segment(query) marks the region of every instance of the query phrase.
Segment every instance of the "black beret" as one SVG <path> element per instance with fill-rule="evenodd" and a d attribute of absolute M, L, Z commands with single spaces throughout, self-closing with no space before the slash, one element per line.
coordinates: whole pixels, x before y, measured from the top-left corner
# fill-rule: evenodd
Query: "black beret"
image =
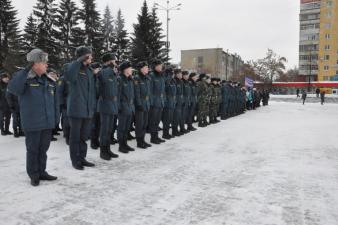
<path fill-rule="evenodd" d="M 92 50 L 89 48 L 85 46 L 81 46 L 77 48 L 75 52 L 76 57 L 79 58 L 83 56 L 88 54 L 92 54 Z"/>
<path fill-rule="evenodd" d="M 116 60 L 116 56 L 112 53 L 105 53 L 102 57 L 102 62 L 105 63 L 112 60 Z"/>
<path fill-rule="evenodd" d="M 204 74 L 200 74 L 199 78 L 202 79 L 206 79 L 207 77 L 207 75 L 203 73 Z"/>
<path fill-rule="evenodd" d="M 154 67 L 158 65 L 162 65 L 163 64 L 161 60 L 157 59 L 153 60 L 153 63 L 152 64 Z"/>
<path fill-rule="evenodd" d="M 175 75 L 179 74 L 180 72 L 181 74 L 181 69 L 175 69 L 174 72 Z"/>
<path fill-rule="evenodd" d="M 185 75 L 189 75 L 189 72 L 187 71 L 182 71 L 182 75 L 185 76 Z"/>
<path fill-rule="evenodd" d="M 191 74 L 190 72 L 189 78 L 193 78 L 193 77 L 197 76 L 197 74 L 193 72 Z"/>
<path fill-rule="evenodd" d="M 128 61 L 123 61 L 119 66 L 120 71 L 123 72 L 124 70 L 129 68 L 132 67 L 130 62 Z"/>
<path fill-rule="evenodd" d="M 137 69 L 142 69 L 144 67 L 148 66 L 148 63 L 146 61 L 142 61 L 137 64 Z"/>

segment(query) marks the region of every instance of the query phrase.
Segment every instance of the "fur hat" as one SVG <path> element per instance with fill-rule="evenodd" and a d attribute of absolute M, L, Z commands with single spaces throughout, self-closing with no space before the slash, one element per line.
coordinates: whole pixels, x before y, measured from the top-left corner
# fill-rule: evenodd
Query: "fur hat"
<path fill-rule="evenodd" d="M 119 65 L 119 69 L 122 73 L 125 69 L 131 68 L 132 67 L 130 62 L 128 61 L 124 61 Z"/>
<path fill-rule="evenodd" d="M 83 56 L 88 54 L 92 54 L 92 50 L 89 48 L 85 46 L 81 46 L 77 48 L 75 52 L 76 57 L 79 58 Z"/>
<path fill-rule="evenodd" d="M 37 63 L 42 62 L 47 63 L 48 61 L 48 54 L 43 51 L 40 49 L 34 49 L 28 53 L 26 57 L 28 62 L 31 63 Z"/>
<path fill-rule="evenodd" d="M 112 53 L 105 53 L 102 57 L 102 62 L 105 63 L 112 60 L 117 60 L 116 56 Z"/>

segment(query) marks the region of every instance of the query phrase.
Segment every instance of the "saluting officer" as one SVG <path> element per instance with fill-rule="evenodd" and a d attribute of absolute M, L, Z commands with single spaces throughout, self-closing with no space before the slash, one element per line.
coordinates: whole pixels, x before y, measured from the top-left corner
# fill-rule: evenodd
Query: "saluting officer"
<path fill-rule="evenodd" d="M 29 64 L 27 68 L 19 71 L 15 74 L 8 87 L 8 90 L 19 98 L 21 120 L 26 139 L 27 156 L 26 166 L 27 172 L 31 180 L 31 186 L 38 186 L 41 180 L 55 180 L 58 178 L 50 175 L 46 172 L 47 152 L 49 148 L 52 136 L 52 131 L 58 123 L 59 115 L 59 110 L 58 99 L 56 93 L 56 86 L 55 81 L 48 77 L 46 73 L 48 65 L 48 54 L 39 49 L 35 49 L 27 54 L 27 60 Z"/>
<path fill-rule="evenodd" d="M 144 62 L 137 63 L 138 74 L 134 78 L 135 103 L 136 112 L 135 113 L 135 130 L 137 143 L 137 147 L 144 149 L 152 146 L 145 141 L 145 136 L 148 125 L 149 113 L 150 108 L 151 88 L 151 81 L 148 75 L 149 71 L 148 63 Z"/>
<path fill-rule="evenodd" d="M 103 55 L 102 60 L 104 64 L 101 71 L 98 74 L 97 80 L 98 82 L 99 96 L 97 109 L 100 114 L 100 142 L 100 157 L 105 160 L 109 160 L 112 158 L 116 158 L 119 156 L 112 152 L 110 147 L 111 141 L 111 135 L 113 128 L 114 124 L 114 118 L 118 113 L 118 79 L 115 73 L 114 69 L 116 65 L 116 56 L 111 53 L 107 53 Z"/>
<path fill-rule="evenodd" d="M 91 128 L 91 120 L 94 114 L 96 101 L 96 91 L 93 71 L 90 67 L 92 60 L 92 51 L 86 47 L 82 46 L 77 48 L 75 54 L 77 59 L 68 65 L 64 74 L 65 80 L 69 85 L 69 92 L 67 100 L 67 113 L 70 125 L 70 157 L 74 168 L 78 170 L 84 170 L 84 167 L 94 167 L 95 165 L 86 160 L 87 152 L 87 145 L 86 141 L 89 139 Z"/>

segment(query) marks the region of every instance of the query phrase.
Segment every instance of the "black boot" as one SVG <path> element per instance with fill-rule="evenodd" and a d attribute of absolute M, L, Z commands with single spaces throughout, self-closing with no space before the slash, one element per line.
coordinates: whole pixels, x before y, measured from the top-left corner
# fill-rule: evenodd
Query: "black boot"
<path fill-rule="evenodd" d="M 101 146 L 100 149 L 100 158 L 104 160 L 108 160 L 107 161 L 111 160 L 111 157 L 109 153 L 108 154 L 108 150 L 107 146 Z"/>
<path fill-rule="evenodd" d="M 96 139 L 91 139 L 91 147 L 92 149 L 97 150 L 98 149 L 100 145 L 98 140 Z"/>
<path fill-rule="evenodd" d="M 162 143 L 158 138 L 156 135 L 157 134 L 153 134 L 152 133 L 150 142 L 154 144 L 161 144 Z"/>
<path fill-rule="evenodd" d="M 147 147 L 144 142 L 142 138 L 137 138 L 137 147 L 142 149 L 146 149 Z"/>
<path fill-rule="evenodd" d="M 39 179 L 41 180 L 48 181 L 52 181 L 57 180 L 57 177 L 55 176 L 50 175 L 46 172 L 47 173 L 41 174 Z"/>
<path fill-rule="evenodd" d="M 108 148 L 108 154 L 109 154 L 111 158 L 118 158 L 119 156 L 119 155 L 112 152 L 110 148 L 110 145 Z"/>
<path fill-rule="evenodd" d="M 144 144 L 147 148 L 150 147 L 151 147 L 153 146 L 145 141 L 145 135 L 144 137 L 143 135 L 142 140 Z"/>
<path fill-rule="evenodd" d="M 124 141 L 123 140 L 119 140 L 119 152 L 126 154 L 130 153 L 129 152 L 126 146 Z"/>
<path fill-rule="evenodd" d="M 111 135 L 111 138 L 110 143 L 113 145 L 117 144 L 118 142 L 114 137 L 114 135 Z"/>
<path fill-rule="evenodd" d="M 18 129 L 14 129 L 14 137 L 16 138 L 20 137 L 20 135 Z"/>
<path fill-rule="evenodd" d="M 125 141 L 125 146 L 128 151 L 131 152 L 135 151 L 135 149 L 131 147 L 127 144 L 127 141 Z"/>
<path fill-rule="evenodd" d="M 168 130 L 164 130 L 163 133 L 162 138 L 168 140 L 170 140 L 172 138 L 171 135 L 170 135 Z"/>
<path fill-rule="evenodd" d="M 40 183 L 40 179 L 38 178 L 31 178 L 31 185 L 37 187 L 35 186 L 39 186 Z"/>
<path fill-rule="evenodd" d="M 81 164 L 82 164 L 83 167 L 95 167 L 95 164 L 87 161 L 88 160 L 84 159 Z"/>
<path fill-rule="evenodd" d="M 129 131 L 128 135 L 127 140 L 134 140 L 135 139 L 134 135 L 133 137 Z"/>

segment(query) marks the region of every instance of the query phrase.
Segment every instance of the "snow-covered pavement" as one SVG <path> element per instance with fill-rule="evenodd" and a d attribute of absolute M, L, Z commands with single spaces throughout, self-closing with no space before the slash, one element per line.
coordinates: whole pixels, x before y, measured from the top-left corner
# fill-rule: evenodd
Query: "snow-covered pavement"
<path fill-rule="evenodd" d="M 15 139 L 11 137 L 0 137 L 0 224 L 7 225 L 17 224 L 46 225 L 179 225 L 188 224 L 219 225 L 338 225 L 338 104 L 310 104 L 304 105 L 293 103 L 272 102 L 269 107 L 256 110 L 170 141 L 160 146 L 126 155 L 110 162 L 105 162 L 99 159 L 98 152 L 90 149 L 88 158 L 96 163 L 97 167 L 79 171 L 72 170 L 66 145 L 63 140 L 53 143 L 49 151 L 48 172 L 59 177 L 58 181 L 50 183 L 44 182 L 38 187 L 31 187 L 25 171 L 25 156 L 24 139 Z"/>

